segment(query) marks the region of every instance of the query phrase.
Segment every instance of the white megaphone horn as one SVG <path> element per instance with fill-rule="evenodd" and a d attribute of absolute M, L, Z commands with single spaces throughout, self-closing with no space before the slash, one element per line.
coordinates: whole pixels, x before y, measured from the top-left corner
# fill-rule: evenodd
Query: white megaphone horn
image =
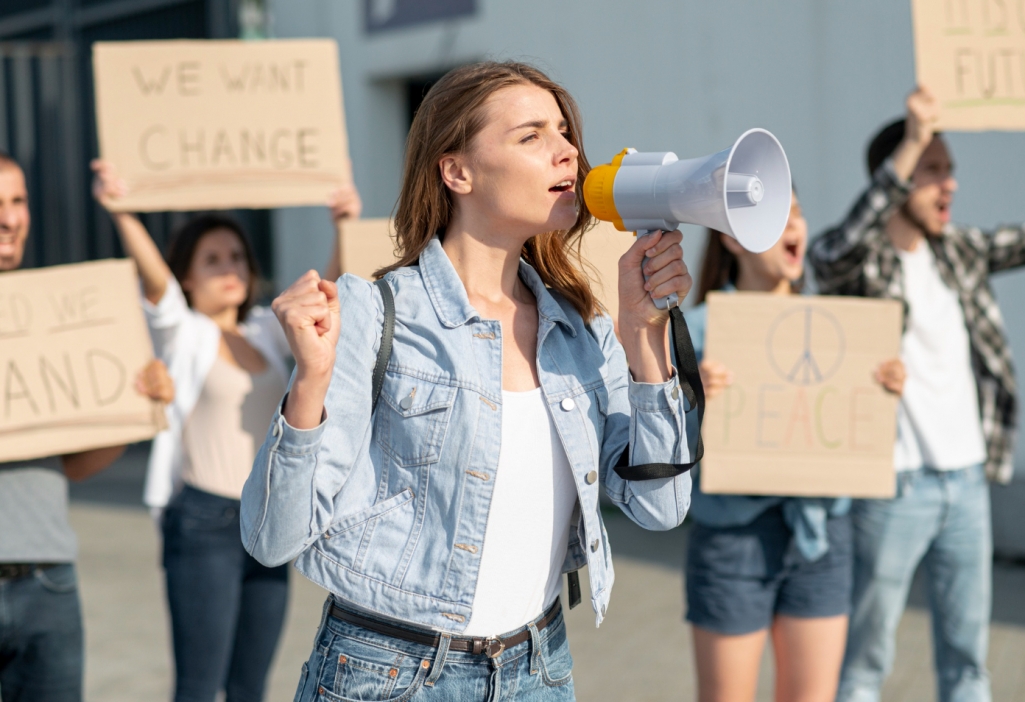
<path fill-rule="evenodd" d="M 765 252 L 778 241 L 786 225 L 791 204 L 792 188 L 788 160 L 778 140 L 765 129 L 751 129 L 740 136 L 731 148 L 700 158 L 681 160 L 672 152 L 638 152 L 634 149 L 624 149 L 611 163 L 594 167 L 586 177 L 583 192 L 588 209 L 596 218 L 612 222 L 620 231 L 634 231 L 642 235 L 654 230 L 674 231 L 681 223 L 699 224 L 730 235 L 748 250 L 757 253 Z M 661 310 L 681 303 L 675 293 L 666 298 L 654 299 Z"/>

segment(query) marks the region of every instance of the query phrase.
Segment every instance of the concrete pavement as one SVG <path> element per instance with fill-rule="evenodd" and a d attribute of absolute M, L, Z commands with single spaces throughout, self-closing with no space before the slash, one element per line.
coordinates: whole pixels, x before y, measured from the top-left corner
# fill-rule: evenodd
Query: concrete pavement
<path fill-rule="evenodd" d="M 141 460 L 137 450 L 102 476 L 73 488 L 72 520 L 81 540 L 79 566 L 87 636 L 87 700 L 91 702 L 132 702 L 169 699 L 171 658 L 156 529 L 148 514 L 139 507 Z M 578 699 L 583 700 L 695 700 L 691 641 L 688 627 L 683 623 L 682 562 L 688 528 L 662 533 L 644 532 L 616 511 L 606 515 L 609 538 L 615 556 L 617 581 L 605 623 L 596 631 L 586 591 L 581 606 L 568 613 L 567 619 Z M 1025 698 L 1025 567 L 998 563 L 994 570 L 995 601 L 990 660 L 995 701 L 1010 702 Z M 931 663 L 928 616 L 921 588 L 917 584 L 898 634 L 898 661 L 883 693 L 885 702 L 922 702 L 935 699 Z M 293 572 L 289 618 L 271 674 L 269 702 L 292 700 L 301 665 L 310 652 L 325 592 Z M 758 702 L 772 700 L 771 657 L 765 654 Z M 580 579 L 586 590 L 586 575 Z"/>

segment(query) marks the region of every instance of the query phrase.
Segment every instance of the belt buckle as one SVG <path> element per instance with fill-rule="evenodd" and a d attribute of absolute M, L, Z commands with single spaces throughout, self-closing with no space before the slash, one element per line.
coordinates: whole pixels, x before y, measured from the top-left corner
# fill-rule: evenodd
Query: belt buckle
<path fill-rule="evenodd" d="M 488 658 L 493 659 L 497 658 L 505 649 L 505 645 L 503 641 L 497 637 L 491 637 L 485 640 L 484 652 Z"/>

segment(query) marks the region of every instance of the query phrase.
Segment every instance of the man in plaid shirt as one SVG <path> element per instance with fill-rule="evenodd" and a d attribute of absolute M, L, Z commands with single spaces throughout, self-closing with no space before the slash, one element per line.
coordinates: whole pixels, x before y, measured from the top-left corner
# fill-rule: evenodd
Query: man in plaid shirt
<path fill-rule="evenodd" d="M 1014 370 L 1001 315 L 988 280 L 991 273 L 1025 265 L 1025 228 L 1003 227 L 991 233 L 950 223 L 950 209 L 957 186 L 950 156 L 942 137 L 934 132 L 939 105 L 929 91 L 920 88 L 907 99 L 907 118 L 882 129 L 869 147 L 868 160 L 872 181 L 843 222 L 814 241 L 808 253 L 821 293 L 897 299 L 905 303 L 905 325 L 901 353 L 908 374 L 898 416 L 898 438 L 895 450 L 897 493 L 893 500 L 858 500 L 852 510 L 856 538 L 854 595 L 847 649 L 838 697 L 839 702 L 877 702 L 882 684 L 892 666 L 895 633 L 916 567 L 924 559 L 927 569 L 940 700 L 991 700 L 986 661 L 991 598 L 992 535 L 986 477 L 1003 482 L 1010 480 L 1017 420 Z"/>

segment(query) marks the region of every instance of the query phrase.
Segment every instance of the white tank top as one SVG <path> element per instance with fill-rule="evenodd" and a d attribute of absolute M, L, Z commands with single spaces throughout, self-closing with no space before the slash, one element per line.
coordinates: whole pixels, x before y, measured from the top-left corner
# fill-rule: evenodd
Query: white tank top
<path fill-rule="evenodd" d="M 464 634 L 470 636 L 494 636 L 518 629 L 537 617 L 559 596 L 561 589 L 561 572 L 567 553 L 571 519 L 577 496 L 569 463 L 539 387 L 529 392 L 503 392 L 501 449 L 485 535 L 471 617 Z"/>

